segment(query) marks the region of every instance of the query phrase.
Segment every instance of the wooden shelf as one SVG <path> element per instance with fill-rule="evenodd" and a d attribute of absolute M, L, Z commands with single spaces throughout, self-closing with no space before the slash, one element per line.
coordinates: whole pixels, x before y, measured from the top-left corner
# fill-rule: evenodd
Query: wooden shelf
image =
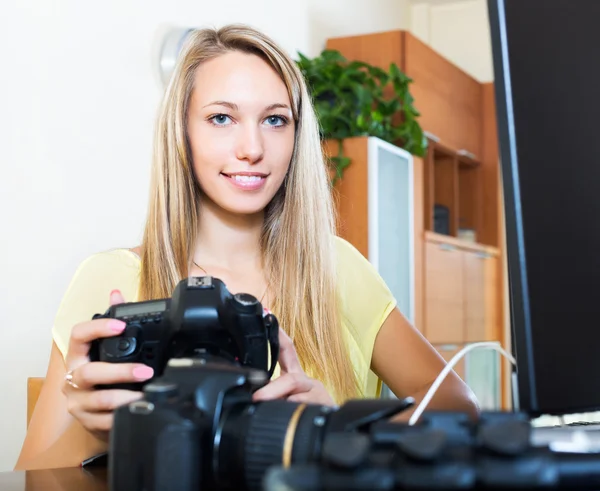
<path fill-rule="evenodd" d="M 480 236 L 482 219 L 483 195 L 481 163 L 471 155 L 455 151 L 438 142 L 431 140 L 426 161 L 425 176 L 426 183 L 425 200 L 426 230 L 433 231 L 453 237 L 459 237 L 461 230 L 472 230 L 476 238 Z"/>
<path fill-rule="evenodd" d="M 462 249 L 477 252 L 482 252 L 494 256 L 500 256 L 500 251 L 497 247 L 476 243 L 445 235 L 436 233 L 431 231 L 424 231 L 424 239 L 429 242 L 441 244 L 447 244 Z"/>

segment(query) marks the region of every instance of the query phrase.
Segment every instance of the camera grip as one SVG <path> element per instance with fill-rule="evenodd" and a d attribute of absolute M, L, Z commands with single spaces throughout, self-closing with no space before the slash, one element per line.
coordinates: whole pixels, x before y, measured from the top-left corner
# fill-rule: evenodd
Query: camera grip
<path fill-rule="evenodd" d="M 140 332 L 138 326 L 129 326 L 120 335 L 108 338 L 102 338 L 92 341 L 89 353 L 90 362 L 123 363 L 143 363 L 153 368 L 156 375 L 156 364 L 142 356 L 142 346 Z M 133 382 L 112 384 L 96 385 L 94 388 L 98 390 L 115 389 L 138 391 L 142 391 L 145 384 L 152 380 L 141 382 Z"/>

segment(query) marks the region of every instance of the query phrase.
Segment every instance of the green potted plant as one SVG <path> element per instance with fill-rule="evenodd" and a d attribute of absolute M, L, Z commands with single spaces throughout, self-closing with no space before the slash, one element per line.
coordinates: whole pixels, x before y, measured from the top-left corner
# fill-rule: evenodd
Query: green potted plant
<path fill-rule="evenodd" d="M 396 64 L 391 63 L 387 71 L 360 61 L 348 61 L 338 50 L 323 50 L 319 56 L 311 59 L 300 53 L 297 63 L 307 81 L 321 126 L 321 136 L 323 140 L 331 139 L 339 141 L 338 155 L 330 158 L 335 168 L 334 181 L 342 177 L 343 169 L 350 164 L 349 158 L 344 156 L 342 150 L 342 139 L 355 136 L 374 136 L 403 148 L 414 155 L 423 156 L 427 148 L 427 140 L 417 119 L 419 114 L 413 105 L 414 100 L 410 93 L 409 86 L 412 80 L 403 73 Z"/>

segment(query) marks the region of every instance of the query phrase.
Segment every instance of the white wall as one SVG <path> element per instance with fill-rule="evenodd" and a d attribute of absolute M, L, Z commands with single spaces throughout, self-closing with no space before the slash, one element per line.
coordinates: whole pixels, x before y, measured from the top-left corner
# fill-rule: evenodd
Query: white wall
<path fill-rule="evenodd" d="M 410 29 L 415 35 L 480 82 L 488 82 L 493 81 L 493 66 L 487 0 L 413 0 L 410 10 Z"/>
<path fill-rule="evenodd" d="M 115 247 L 138 245 L 145 215 L 153 122 L 161 90 L 156 69 L 156 55 L 161 33 L 170 25 L 195 27 L 233 22 L 252 23 L 274 37 L 293 55 L 298 50 L 313 56 L 323 47 L 326 37 L 404 27 L 408 24 L 406 0 L 337 1 L 296 0 L 292 3 L 275 0 L 200 2 L 189 0 L 106 0 L 97 4 L 75 0 L 27 0 L 0 3 L 0 170 L 0 203 L 2 226 L 0 245 L 0 385 L 0 471 L 12 469 L 25 433 L 27 376 L 44 376 L 51 342 L 50 328 L 61 297 L 78 263 L 93 252 Z"/>
<path fill-rule="evenodd" d="M 323 49 L 327 38 L 355 35 L 398 29 L 408 29 L 410 22 L 410 0 L 405 0 L 308 0 L 309 10 L 308 14 L 309 38 L 309 53 L 314 56 L 319 50 Z"/>

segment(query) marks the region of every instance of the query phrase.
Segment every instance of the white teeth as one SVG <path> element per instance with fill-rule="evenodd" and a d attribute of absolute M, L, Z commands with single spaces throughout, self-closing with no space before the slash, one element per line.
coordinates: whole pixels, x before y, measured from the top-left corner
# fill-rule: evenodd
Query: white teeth
<path fill-rule="evenodd" d="M 260 176 L 254 176 L 238 175 L 234 175 L 230 177 L 233 177 L 236 181 L 243 182 L 255 182 L 260 180 L 263 178 Z"/>

